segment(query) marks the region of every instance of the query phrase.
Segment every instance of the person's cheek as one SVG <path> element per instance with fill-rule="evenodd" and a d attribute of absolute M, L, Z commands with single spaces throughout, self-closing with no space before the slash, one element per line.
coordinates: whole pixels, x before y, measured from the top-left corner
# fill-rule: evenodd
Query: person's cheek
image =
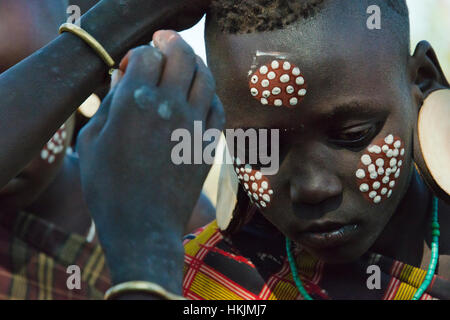
<path fill-rule="evenodd" d="M 383 139 L 377 140 L 367 148 L 362 156 L 358 167 L 355 174 L 359 190 L 370 203 L 378 204 L 387 199 L 390 198 L 396 187 L 399 178 L 401 174 L 401 168 L 403 164 L 405 152 L 405 148 L 404 143 L 401 139 L 390 134 Z"/>
<path fill-rule="evenodd" d="M 40 158 L 50 164 L 54 163 L 57 156 L 65 150 L 65 144 L 67 137 L 66 127 L 64 123 L 47 143 L 41 151 Z"/>
<path fill-rule="evenodd" d="M 262 174 L 260 170 L 256 170 L 249 164 L 242 164 L 237 158 L 234 163 L 235 171 L 238 177 L 240 183 L 244 188 L 248 195 L 251 201 L 259 208 L 266 208 L 270 206 L 274 193 L 272 189 L 268 178 Z"/>

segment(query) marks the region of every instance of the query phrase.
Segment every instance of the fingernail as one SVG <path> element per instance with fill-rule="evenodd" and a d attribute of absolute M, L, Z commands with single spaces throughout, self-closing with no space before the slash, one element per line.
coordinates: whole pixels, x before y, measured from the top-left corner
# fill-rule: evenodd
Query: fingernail
<path fill-rule="evenodd" d="M 111 86 L 110 84 L 111 89 L 113 88 L 119 83 L 123 76 L 123 72 L 121 70 L 117 69 L 115 69 L 112 74 L 111 77 Z"/>

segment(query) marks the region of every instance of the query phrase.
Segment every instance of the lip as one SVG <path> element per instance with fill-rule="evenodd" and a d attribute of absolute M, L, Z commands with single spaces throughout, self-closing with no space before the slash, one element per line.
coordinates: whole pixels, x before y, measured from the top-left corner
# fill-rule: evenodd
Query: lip
<path fill-rule="evenodd" d="M 317 249 L 322 249 L 336 247 L 340 246 L 344 244 L 350 240 L 359 230 L 359 226 L 356 224 L 347 224 L 328 223 L 324 224 L 316 225 L 309 227 L 305 232 L 301 233 L 299 238 L 299 242 L 306 246 Z"/>

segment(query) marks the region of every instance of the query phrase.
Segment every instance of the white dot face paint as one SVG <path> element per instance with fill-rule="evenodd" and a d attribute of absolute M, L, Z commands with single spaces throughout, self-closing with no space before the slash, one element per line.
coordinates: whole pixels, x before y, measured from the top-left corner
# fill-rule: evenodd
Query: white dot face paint
<path fill-rule="evenodd" d="M 258 69 L 250 76 L 249 85 L 251 95 L 264 105 L 275 106 L 285 106 L 289 108 L 296 107 L 305 97 L 307 93 L 307 87 L 304 75 L 301 73 L 299 68 L 289 61 L 282 59 L 278 59 L 272 61 Z M 269 91 L 270 95 L 268 95 L 266 91 Z"/>
<path fill-rule="evenodd" d="M 368 201 L 374 204 L 378 204 L 391 197 L 394 189 L 397 184 L 397 179 L 401 176 L 400 168 L 403 164 L 404 160 L 403 156 L 405 146 L 401 139 L 390 134 L 369 146 L 361 157 L 359 165 L 355 173 L 357 184 L 360 191 Z"/>
<path fill-rule="evenodd" d="M 269 180 L 259 171 L 254 169 L 251 165 L 247 164 L 243 165 L 240 161 L 235 161 L 234 166 L 235 164 L 235 170 L 238 174 L 238 179 L 240 180 L 240 182 L 248 192 L 247 193 L 252 203 L 253 203 L 259 208 L 267 208 L 272 201 L 273 193 L 274 193 L 270 186 Z M 243 170 L 247 173 L 243 176 L 239 174 Z M 247 183 L 249 180 L 254 182 Z"/>
<path fill-rule="evenodd" d="M 66 138 L 67 136 L 65 124 L 64 123 L 47 143 L 41 151 L 40 155 L 41 159 L 45 161 L 49 164 L 55 163 L 56 156 L 64 151 L 65 147 Z"/>

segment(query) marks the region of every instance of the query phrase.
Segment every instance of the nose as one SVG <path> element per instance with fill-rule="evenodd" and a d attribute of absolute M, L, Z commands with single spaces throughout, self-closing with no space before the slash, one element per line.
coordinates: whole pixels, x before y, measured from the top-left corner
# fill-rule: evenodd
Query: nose
<path fill-rule="evenodd" d="M 312 205 L 319 204 L 329 199 L 340 195 L 342 191 L 342 185 L 339 179 L 334 175 L 319 169 L 317 170 L 311 170 L 307 173 L 294 175 L 291 179 L 290 184 L 290 194 L 292 202 Z"/>
<path fill-rule="evenodd" d="M 324 157 L 324 153 L 329 153 L 321 148 L 323 152 L 315 152 L 312 150 L 304 151 L 300 157 L 298 153 L 290 159 L 291 161 L 295 159 L 295 163 L 292 167 L 290 178 L 290 190 L 291 202 L 299 204 L 317 205 L 329 199 L 337 197 L 342 193 L 343 189 L 342 183 L 336 172 L 338 166 L 334 165 L 330 158 L 326 161 L 327 157 Z"/>

